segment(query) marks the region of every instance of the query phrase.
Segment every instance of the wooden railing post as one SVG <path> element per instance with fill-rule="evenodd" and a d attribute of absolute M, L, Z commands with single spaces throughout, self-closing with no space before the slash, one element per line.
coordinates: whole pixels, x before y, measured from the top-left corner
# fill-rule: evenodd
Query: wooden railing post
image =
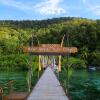
<path fill-rule="evenodd" d="M 3 85 L 0 89 L 0 94 L 1 98 L 0 99 L 3 100 L 4 96 L 4 87 Z"/>
<path fill-rule="evenodd" d="M 13 80 L 11 80 L 10 83 L 10 94 L 14 93 L 13 92 Z"/>

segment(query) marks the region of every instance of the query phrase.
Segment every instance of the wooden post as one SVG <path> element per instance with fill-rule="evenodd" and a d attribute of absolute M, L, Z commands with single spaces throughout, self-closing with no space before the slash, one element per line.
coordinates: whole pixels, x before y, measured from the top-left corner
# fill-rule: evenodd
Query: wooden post
<path fill-rule="evenodd" d="M 61 56 L 60 54 L 59 59 L 58 70 L 58 72 L 61 72 Z"/>
<path fill-rule="evenodd" d="M 67 82 L 66 83 L 67 87 L 66 92 L 67 90 L 67 94 L 69 94 L 69 51 L 68 49 L 67 58 Z M 67 45 L 69 48 L 69 34 L 68 32 L 67 39 Z"/>
<path fill-rule="evenodd" d="M 31 77 L 32 79 L 32 54 L 30 52 L 30 60 L 29 73 L 29 93 L 31 90 L 32 85 L 31 87 L 32 84 L 30 83 L 32 82 Z"/>
<path fill-rule="evenodd" d="M 0 99 L 3 100 L 4 96 L 4 87 L 3 85 L 0 89 L 0 94 L 1 98 Z"/>
<path fill-rule="evenodd" d="M 13 80 L 11 80 L 10 83 L 10 94 L 14 93 L 13 92 Z"/>
<path fill-rule="evenodd" d="M 61 72 L 61 55 L 59 55 L 59 62 L 58 73 Z M 63 37 L 62 36 L 61 47 L 63 47 L 64 40 L 65 36 L 65 33 Z"/>

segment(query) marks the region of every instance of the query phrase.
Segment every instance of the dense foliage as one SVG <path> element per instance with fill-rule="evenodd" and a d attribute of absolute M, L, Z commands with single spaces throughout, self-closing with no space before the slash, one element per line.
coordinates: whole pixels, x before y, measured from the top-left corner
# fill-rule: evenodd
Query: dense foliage
<path fill-rule="evenodd" d="M 67 17 L 69 18 L 57 18 L 45 20 L 38 21 L 33 20 L 21 21 L 0 21 L 0 69 L 7 68 L 18 68 L 22 67 L 21 69 L 25 68 L 26 69 L 29 65 L 25 63 L 25 58 L 28 59 L 27 55 L 23 53 L 22 47 L 31 43 L 31 39 L 32 33 L 35 33 L 37 36 L 41 44 L 42 43 L 61 43 L 61 40 L 64 34 L 67 36 L 65 36 L 64 45 L 67 46 L 68 44 L 67 40 L 68 41 L 69 39 L 69 45 L 71 46 L 75 46 L 78 48 L 78 52 L 76 55 L 72 55 L 74 59 L 75 58 L 76 58 L 77 61 L 76 65 L 79 67 L 83 66 L 83 67 L 91 65 L 98 67 L 100 66 L 100 20 L 92 20 L 80 18 L 73 18 Z M 37 44 L 37 40 L 38 39 L 34 38 L 34 43 Z M 79 60 L 77 60 L 77 59 L 81 59 Z"/>

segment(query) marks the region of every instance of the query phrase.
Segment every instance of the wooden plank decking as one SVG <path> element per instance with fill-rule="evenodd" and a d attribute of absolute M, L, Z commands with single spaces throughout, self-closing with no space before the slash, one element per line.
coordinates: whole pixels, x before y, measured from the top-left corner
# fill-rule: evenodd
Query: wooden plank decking
<path fill-rule="evenodd" d="M 48 67 L 45 71 L 43 75 L 42 76 L 33 90 L 29 96 L 27 100 L 68 100 L 68 98 L 65 94 L 63 89 L 60 84 L 54 73 L 50 67 Z"/>

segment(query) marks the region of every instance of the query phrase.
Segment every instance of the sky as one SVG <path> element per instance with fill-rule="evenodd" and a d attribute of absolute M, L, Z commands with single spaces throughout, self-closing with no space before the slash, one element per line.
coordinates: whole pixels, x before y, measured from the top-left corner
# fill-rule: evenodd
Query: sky
<path fill-rule="evenodd" d="M 93 19 L 100 19 L 100 0 L 0 0 L 0 20 L 37 20 L 48 19 L 62 17 L 79 17 Z"/>

